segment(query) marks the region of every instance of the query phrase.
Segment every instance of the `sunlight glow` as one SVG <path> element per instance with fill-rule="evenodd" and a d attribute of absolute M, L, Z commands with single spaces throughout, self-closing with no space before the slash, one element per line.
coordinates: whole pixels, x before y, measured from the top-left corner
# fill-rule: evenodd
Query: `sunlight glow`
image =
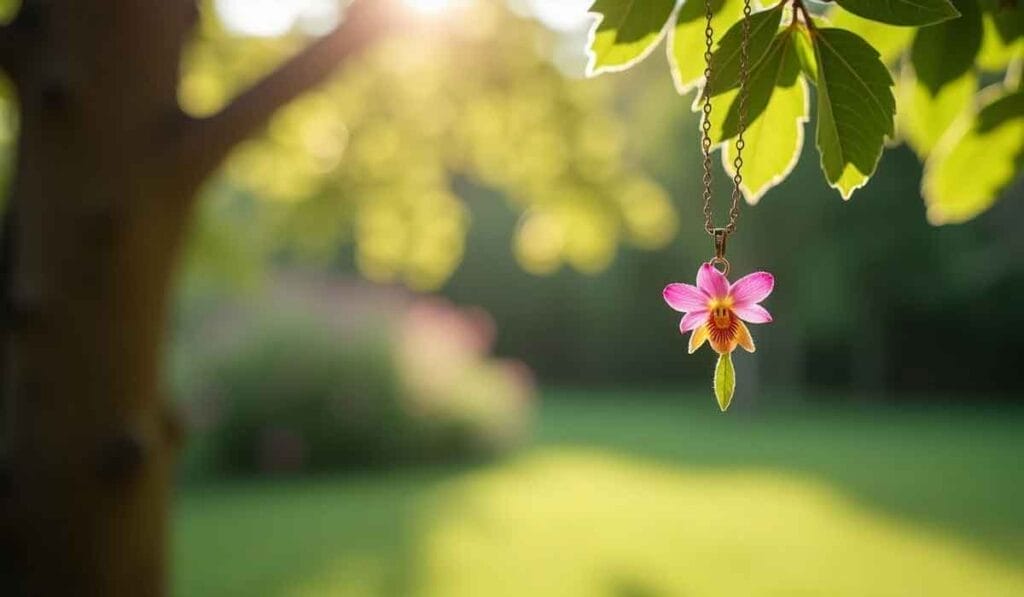
<path fill-rule="evenodd" d="M 528 0 L 527 2 L 530 12 L 547 27 L 560 31 L 570 31 L 589 24 L 593 19 L 588 13 L 589 7 L 593 4 L 592 0 Z"/>
<path fill-rule="evenodd" d="M 457 9 L 464 9 L 470 4 L 470 0 L 401 0 L 407 7 L 422 14 L 433 16 L 453 11 Z"/>
<path fill-rule="evenodd" d="M 215 7 L 218 15 L 228 30 L 241 35 L 264 37 L 276 37 L 284 35 L 296 28 L 311 34 L 321 34 L 330 30 L 339 20 L 338 0 L 216 0 Z"/>
<path fill-rule="evenodd" d="M 403 0 L 406 5 L 420 12 L 431 14 L 439 13 L 447 9 L 451 8 L 452 0 Z"/>

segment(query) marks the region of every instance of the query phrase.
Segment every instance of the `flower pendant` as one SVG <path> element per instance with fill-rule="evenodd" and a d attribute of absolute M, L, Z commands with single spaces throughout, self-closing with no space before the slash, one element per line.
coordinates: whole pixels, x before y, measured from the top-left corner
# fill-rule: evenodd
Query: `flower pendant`
<path fill-rule="evenodd" d="M 684 313 L 680 323 L 680 333 L 690 332 L 689 353 L 693 353 L 706 342 L 719 354 L 714 376 L 714 392 L 721 410 L 727 411 L 735 390 L 735 372 L 730 354 L 739 346 L 750 352 L 754 352 L 755 346 L 746 323 L 757 324 L 770 323 L 773 317 L 759 303 L 770 295 L 774 287 L 774 277 L 766 272 L 752 273 L 731 284 L 725 275 L 708 262 L 699 267 L 695 286 L 682 283 L 670 283 L 663 291 L 664 300 L 672 309 Z"/>

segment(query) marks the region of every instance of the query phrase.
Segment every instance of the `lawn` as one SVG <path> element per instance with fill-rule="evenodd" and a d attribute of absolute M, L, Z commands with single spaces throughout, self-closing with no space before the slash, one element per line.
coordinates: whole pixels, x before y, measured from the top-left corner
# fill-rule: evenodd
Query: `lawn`
<path fill-rule="evenodd" d="M 518 455 L 488 466 L 341 475 L 325 478 L 207 484 L 183 489 L 176 518 L 175 590 L 181 596 L 234 595 L 551 595 L 1024 595 L 1024 412 L 1004 408 L 839 406 L 739 409 L 722 416 L 707 396 L 653 392 L 549 392 L 540 410 L 535 441 Z"/>

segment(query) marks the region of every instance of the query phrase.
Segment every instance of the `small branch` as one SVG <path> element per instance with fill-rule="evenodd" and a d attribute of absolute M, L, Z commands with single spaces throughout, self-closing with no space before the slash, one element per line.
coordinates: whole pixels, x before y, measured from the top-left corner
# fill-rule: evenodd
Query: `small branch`
<path fill-rule="evenodd" d="M 809 32 L 813 35 L 816 31 L 816 27 L 814 23 L 811 15 L 804 4 L 803 0 L 793 0 L 794 16 L 794 24 L 796 21 L 796 12 L 802 13 L 803 21 Z"/>
<path fill-rule="evenodd" d="M 279 108 L 323 82 L 345 64 L 358 56 L 397 22 L 398 14 L 391 3 L 378 0 L 359 0 L 345 13 L 345 21 L 330 33 L 314 42 L 265 78 L 240 95 L 218 114 L 202 119 L 187 119 L 182 137 L 182 156 L 189 164 L 189 169 L 202 179 L 219 166 L 231 149 L 267 121 Z"/>

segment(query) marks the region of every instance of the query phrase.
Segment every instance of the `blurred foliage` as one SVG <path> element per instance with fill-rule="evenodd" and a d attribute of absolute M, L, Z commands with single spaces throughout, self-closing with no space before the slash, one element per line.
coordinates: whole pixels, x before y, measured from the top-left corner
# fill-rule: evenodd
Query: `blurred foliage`
<path fill-rule="evenodd" d="M 199 433 L 198 449 L 186 471 L 193 476 L 213 469 L 234 472 L 317 470 L 396 463 L 471 459 L 502 452 L 520 443 L 527 433 L 532 391 L 529 374 L 522 366 L 489 358 L 494 326 L 483 312 L 459 310 L 439 301 L 410 301 L 388 293 L 330 283 L 322 284 L 292 275 L 276 295 L 252 306 L 220 301 L 194 305 L 182 324 L 188 331 L 181 334 L 174 369 L 178 393 Z M 346 304 L 346 315 L 340 315 L 334 304 Z"/>
<path fill-rule="evenodd" d="M 924 193 L 929 205 L 928 218 L 935 223 L 958 222 L 969 220 L 990 207 L 1008 180 L 1013 180 L 1024 166 L 1024 90 L 1007 94 L 989 88 L 980 103 L 974 120 L 962 119 L 950 140 L 938 146 L 929 159 L 923 182 Z"/>
<path fill-rule="evenodd" d="M 896 392 L 917 391 L 959 392 L 962 400 L 978 392 L 1002 392 L 1013 400 L 1020 388 L 1013 359 L 1024 350 L 1024 314 L 1001 306 L 1024 300 L 1024 252 L 1016 228 L 1024 214 L 1024 200 L 1002 202 L 968 226 L 932 227 L 917 193 L 922 171 L 915 155 L 905 146 L 887 152 L 871 185 L 853 202 L 830 201 L 831 190 L 821 184 L 816 152 L 808 145 L 790 177 L 755 207 L 744 210 L 728 251 L 737 275 L 769 264 L 779 283 L 767 305 L 779 324 L 759 329 L 757 353 L 737 364 L 737 407 L 761 394 L 758 388 L 819 386 L 864 389 L 864 395 L 897 397 Z M 687 380 L 707 389 L 706 372 L 715 365 L 711 354 L 687 357 L 674 313 L 663 304 L 659 291 L 669 282 L 689 279 L 693 265 L 708 257 L 713 245 L 701 228 L 699 147 L 692 140 L 697 118 L 680 102 L 661 66 L 649 60 L 627 75 L 632 92 L 622 94 L 623 115 L 631 122 L 635 146 L 644 163 L 675 199 L 684 230 L 666 250 L 653 253 L 625 249 L 603 275 L 589 279 L 567 272 L 542 280 L 522 273 L 508 254 L 501 239 L 516 226 L 516 216 L 483 191 L 465 192 L 475 225 L 469 234 L 467 257 L 443 292 L 458 302 L 485 305 L 500 325 L 499 351 L 523 357 L 545 382 L 601 384 L 654 383 Z M 715 181 L 719 205 L 726 204 L 730 181 L 720 175 Z"/>
<path fill-rule="evenodd" d="M 928 206 L 928 220 L 935 224 L 966 222 L 989 208 L 1024 172 L 1024 110 L 1019 108 L 1024 60 L 1024 9 L 1015 3 L 992 0 L 924 0 L 914 3 L 895 3 L 884 0 L 837 0 L 827 19 L 800 0 L 783 0 L 753 14 L 750 20 L 750 134 L 745 140 L 753 163 L 742 191 L 751 204 L 789 175 L 802 148 L 802 129 L 810 114 L 809 103 L 800 99 L 809 82 L 817 89 L 816 142 L 827 181 L 847 199 L 874 175 L 885 142 L 906 141 L 925 163 L 926 173 L 921 192 Z M 589 40 L 590 75 L 631 67 L 652 52 L 667 30 L 670 67 L 680 94 L 703 86 L 704 16 L 701 4 L 689 0 L 673 13 L 662 2 L 641 8 L 628 0 L 598 0 L 590 9 L 598 17 Z M 711 120 L 725 169 L 733 175 L 739 128 L 728 123 L 740 110 L 736 85 L 743 2 L 724 0 L 714 5 L 713 29 L 717 39 L 711 63 L 713 73 L 710 94 L 718 97 Z M 781 76 L 795 60 L 784 59 L 792 47 L 800 61 L 803 75 Z M 898 89 L 899 109 L 895 107 L 894 88 Z M 776 15 L 786 10 L 781 25 Z M 893 120 L 899 114 L 898 135 Z"/>
<path fill-rule="evenodd" d="M 0 73 L 0 190 L 0 203 L 5 199 L 14 160 L 14 149 L 18 128 L 18 114 L 16 98 L 16 91 L 5 73 Z M 5 24 L 11 21 L 17 13 L 21 4 L 21 0 L 0 0 L 0 24 Z"/>
<path fill-rule="evenodd" d="M 624 128 L 615 112 L 611 85 L 566 79 L 541 55 L 551 36 L 534 23 L 511 16 L 499 3 L 474 3 L 446 35 L 409 35 L 382 43 L 328 84 L 280 111 L 263 134 L 239 147 L 225 169 L 222 180 L 210 186 L 213 202 L 245 202 L 246 219 L 237 225 L 264 228 L 276 244 L 256 249 L 303 259 L 331 259 L 341 243 L 354 242 L 359 270 L 374 281 L 399 280 L 417 289 L 435 288 L 448 278 L 462 259 L 469 217 L 453 183 L 463 178 L 499 191 L 524 215 L 515 233 L 514 252 L 525 270 L 549 274 L 565 264 L 585 273 L 606 269 L 621 243 L 653 249 L 666 245 L 676 231 L 675 214 L 663 189 L 629 165 Z M 194 115 L 210 114 L 304 43 L 298 34 L 277 38 L 246 38 L 229 35 L 208 5 L 200 31 L 184 58 L 180 103 Z M 202 244 L 219 245 L 209 237 L 220 227 L 201 228 Z M 224 207 L 208 207 L 224 216 Z"/>
<path fill-rule="evenodd" d="M 189 289 L 193 298 L 227 281 L 250 287 L 269 266 L 310 261 L 424 289 L 440 285 L 458 302 L 486 305 L 501 324 L 500 351 L 526 357 L 545 379 L 605 382 L 683 380 L 711 362 L 684 362 L 673 318 L 650 288 L 662 288 L 678 270 L 708 256 L 709 242 L 700 231 L 697 121 L 653 59 L 622 77 L 583 81 L 567 79 L 545 59 L 559 42 L 535 23 L 506 14 L 502 3 L 474 2 L 444 36 L 434 32 L 388 41 L 348 67 L 338 78 L 282 110 L 262 134 L 241 147 L 208 187 L 190 246 Z M 953 188 L 962 203 L 945 203 L 966 219 L 1014 167 L 1011 153 L 991 151 L 1021 138 L 1012 100 L 997 100 L 1014 81 L 1021 42 L 1003 43 L 999 15 L 986 6 L 976 68 L 945 84 L 936 97 L 909 75 L 915 29 L 893 27 L 834 10 L 827 16 L 836 26 L 855 32 L 881 52 L 879 60 L 901 73 L 897 87 L 901 107 L 895 125 L 908 146 L 890 152 L 856 203 L 827 202 L 814 151 L 809 146 L 770 200 L 744 216 L 729 251 L 737 270 L 770 263 L 780 282 L 772 307 L 781 324 L 766 330 L 753 366 L 736 368 L 741 387 L 750 387 L 747 376 L 783 384 L 815 383 L 866 388 L 1016 390 L 1015 356 L 1024 350 L 1021 315 L 1007 307 L 1024 295 L 1024 263 L 1015 226 L 1022 208 L 1000 204 L 970 227 L 929 228 L 919 201 L 920 154 L 947 166 L 928 169 L 926 184 Z M 210 2 L 183 64 L 181 103 L 195 115 L 209 114 L 309 41 L 300 31 L 278 38 L 243 37 L 225 30 Z M 670 37 L 678 86 L 692 88 L 700 78 L 700 62 L 684 51 L 702 36 L 699 2 L 682 5 Z M 0 143 L 11 146 L 17 126 L 13 101 L 0 102 Z M 748 173 L 793 161 L 753 148 Z M 781 99 L 803 94 L 800 84 L 785 89 L 777 79 L 761 129 Z M 722 0 L 716 30 L 724 33 L 742 2 Z M 990 118 L 967 117 L 960 104 L 980 100 Z M 716 197 L 725 197 L 729 181 L 716 172 Z M 792 145 L 792 135 L 761 134 L 765 137 Z M 678 212 L 688 233 L 675 238 Z M 553 274 L 542 281 L 522 274 L 526 272 Z M 603 268 L 601 277 L 577 276 Z M 800 54 L 802 34 L 791 39 Z M 656 254 L 634 249 L 669 248 Z"/>
<path fill-rule="evenodd" d="M 5 199 L 14 163 L 14 153 L 13 149 L 16 141 L 19 123 L 19 118 L 17 109 L 16 92 L 8 78 L 0 72 L 0 190 L 0 203 Z"/>
<path fill-rule="evenodd" d="M 0 73 L 0 190 L 0 205 L 4 201 L 9 185 L 9 181 L 14 160 L 14 149 L 18 128 L 18 114 L 16 96 L 16 91 L 5 73 Z M 0 0 L 0 24 L 8 23 L 16 16 L 21 4 L 21 0 Z"/>
<path fill-rule="evenodd" d="M 7 23 L 11 21 L 17 13 L 21 5 L 21 0 L 0 0 L 0 23 Z"/>

